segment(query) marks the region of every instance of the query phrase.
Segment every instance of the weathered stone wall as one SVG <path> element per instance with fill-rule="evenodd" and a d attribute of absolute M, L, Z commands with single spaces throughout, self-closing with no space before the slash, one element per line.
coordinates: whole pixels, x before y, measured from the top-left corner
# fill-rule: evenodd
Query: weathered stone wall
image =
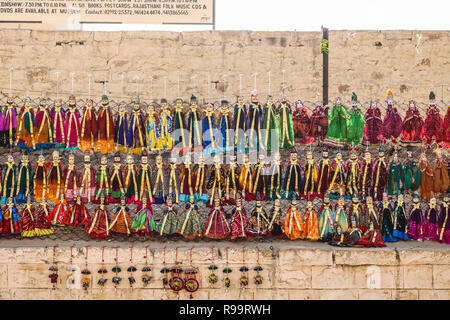
<path fill-rule="evenodd" d="M 245 253 L 246 266 L 250 269 L 249 275 L 250 283 L 248 288 L 244 290 L 239 288 L 240 267 L 244 265 L 242 261 L 242 245 L 229 244 L 229 266 L 234 270 L 231 274 L 232 284 L 228 293 L 223 288 L 223 276 L 222 271 L 226 262 L 226 243 L 215 243 L 214 253 L 219 281 L 214 288 L 210 288 L 207 279 L 209 272 L 207 268 L 212 262 L 211 245 L 195 245 L 192 251 L 192 265 L 200 270 L 198 277 L 202 289 L 194 294 L 194 299 L 380 299 L 450 299 L 450 257 L 448 248 L 441 246 L 430 248 L 423 244 L 415 249 L 406 245 L 376 250 L 364 249 L 336 249 L 330 246 L 303 242 L 281 242 L 274 246 L 272 251 L 267 244 L 260 244 L 259 257 L 264 279 L 262 287 L 256 289 L 252 279 L 255 274 L 253 269 L 257 264 L 257 251 L 254 244 L 247 246 Z M 68 289 L 66 284 L 70 255 L 70 247 L 57 247 L 56 252 L 56 260 L 59 267 L 59 279 L 56 291 L 51 289 L 48 270 L 53 256 L 53 247 L 25 247 L 0 249 L 0 298 L 5 299 L 178 299 L 171 290 L 162 289 L 162 275 L 159 270 L 163 267 L 164 253 L 163 245 L 150 244 L 148 261 L 152 268 L 154 278 L 147 288 L 143 288 L 140 276 L 144 262 L 145 248 L 142 244 L 133 248 L 133 263 L 130 263 L 130 247 L 122 247 L 118 249 L 118 258 L 123 280 L 118 289 L 114 289 L 111 280 L 116 251 L 109 243 L 104 250 L 104 265 L 108 270 L 106 276 L 108 280 L 103 290 L 96 284 L 100 274 L 96 272 L 101 266 L 101 245 L 88 248 L 88 268 L 92 273 L 92 285 L 87 292 L 82 289 Z M 181 244 L 178 250 L 178 259 L 182 267 L 189 267 L 191 245 Z M 78 266 L 81 270 L 85 268 L 86 248 L 74 247 L 73 252 L 73 265 Z M 173 266 L 176 252 L 175 244 L 167 245 L 165 258 L 168 267 Z M 126 269 L 131 265 L 137 266 L 138 270 L 135 274 L 136 282 L 133 289 L 129 288 Z M 188 299 L 188 295 L 184 289 L 179 298 Z"/>
<path fill-rule="evenodd" d="M 211 81 L 210 95 L 217 100 L 225 96 L 234 101 L 233 97 L 239 93 L 239 74 L 243 74 L 243 94 L 248 95 L 254 85 L 252 73 L 258 72 L 257 87 L 264 101 L 268 89 L 267 72 L 271 71 L 271 93 L 277 96 L 281 88 L 282 70 L 286 70 L 285 77 L 288 97 L 292 99 L 300 97 L 306 101 L 315 101 L 317 88 L 322 86 L 322 55 L 319 48 L 321 37 L 321 32 L 251 32 L 247 31 L 159 32 L 54 32 L 23 30 L 0 30 L 0 88 L 5 93 L 9 92 L 9 68 L 14 67 L 14 89 L 30 90 L 31 95 L 40 95 L 43 90 L 54 97 L 56 89 L 56 71 L 60 71 L 60 96 L 66 97 L 71 91 L 71 72 L 75 72 L 75 94 L 80 97 L 88 94 L 88 74 L 92 74 L 92 95 L 97 97 L 104 92 L 103 82 L 107 81 L 107 93 L 119 100 L 121 96 L 121 75 L 125 74 L 125 96 L 135 97 L 136 92 L 135 77 L 139 76 L 141 98 L 149 99 L 149 77 L 153 76 L 153 97 L 158 98 L 163 95 L 164 77 L 168 77 L 167 97 L 171 99 L 177 96 L 177 79 L 180 74 L 180 95 L 187 99 L 193 91 L 202 97 L 208 96 L 208 74 Z M 404 102 L 413 97 L 418 101 L 427 102 L 429 90 L 434 90 L 438 101 L 450 102 L 450 31 L 330 31 L 330 98 L 340 95 L 346 100 L 350 99 L 352 90 L 356 91 L 361 101 L 370 101 L 373 93 L 384 102 L 386 88 L 392 88 L 397 102 Z M 15 90 L 16 95 L 24 95 L 19 91 Z"/>

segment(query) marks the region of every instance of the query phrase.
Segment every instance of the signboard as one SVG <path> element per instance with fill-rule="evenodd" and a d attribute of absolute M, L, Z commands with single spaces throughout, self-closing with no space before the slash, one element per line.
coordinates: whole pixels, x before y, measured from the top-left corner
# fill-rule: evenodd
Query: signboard
<path fill-rule="evenodd" d="M 53 29 L 57 30 L 74 29 L 79 29 L 82 24 L 102 23 L 113 24 L 197 24 L 214 25 L 214 0 L 68 0 L 0 0 L 0 27 L 6 24 L 15 25 L 20 24 L 30 26 L 37 29 Z"/>

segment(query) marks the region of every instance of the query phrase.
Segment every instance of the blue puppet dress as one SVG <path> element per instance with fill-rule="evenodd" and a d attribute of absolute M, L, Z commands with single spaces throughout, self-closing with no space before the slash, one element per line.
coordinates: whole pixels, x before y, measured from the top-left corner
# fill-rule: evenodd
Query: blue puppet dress
<path fill-rule="evenodd" d="M 0 203 L 2 204 L 6 204 L 8 199 L 8 198 L 12 198 L 14 203 L 16 202 L 15 192 L 16 180 L 16 166 L 14 162 L 14 160 L 10 160 L 5 164 L 4 164 L 2 172 L 3 172 L 2 182 L 1 187 L 2 185 Z"/>
<path fill-rule="evenodd" d="M 261 105 L 257 102 L 251 102 L 248 110 L 247 121 L 246 128 L 247 126 L 248 146 L 248 151 L 254 151 L 259 152 L 261 148 L 265 148 L 263 146 L 262 134 L 263 130 L 262 119 L 263 121 L 263 111 Z"/>
<path fill-rule="evenodd" d="M 128 121 L 126 112 L 123 110 L 119 110 L 116 117 L 115 126 L 114 139 L 115 145 L 118 151 L 121 152 L 127 152 L 128 150 L 127 142 L 128 126 Z"/>
<path fill-rule="evenodd" d="M 33 172 L 30 164 L 27 159 L 25 162 L 23 159 L 19 167 L 17 178 L 17 186 L 16 199 L 19 204 L 27 202 L 27 198 L 30 194 L 31 198 L 31 201 L 33 201 Z"/>
<path fill-rule="evenodd" d="M 384 242 L 396 242 L 399 240 L 393 236 L 394 228 L 394 219 L 391 206 L 389 202 L 385 201 L 384 201 L 379 205 L 379 209 L 380 215 L 379 213 L 381 224 L 381 231 L 382 237 Z"/>
<path fill-rule="evenodd" d="M 248 145 L 247 140 L 246 132 L 247 128 L 247 119 L 246 121 L 247 113 L 247 109 L 246 105 L 239 101 L 234 107 L 233 122 L 233 128 L 232 126 L 234 132 L 233 137 L 233 143 L 236 153 L 244 153 Z"/>
<path fill-rule="evenodd" d="M 202 141 L 203 151 L 205 154 L 212 155 L 216 154 L 218 150 L 218 136 L 219 136 L 213 109 L 209 107 L 202 120 L 203 137 Z"/>
<path fill-rule="evenodd" d="M 218 133 L 217 146 L 220 152 L 229 153 L 233 151 L 233 142 L 234 132 L 232 126 L 231 112 L 226 105 L 226 109 L 224 106 L 220 112 L 218 126 Z"/>

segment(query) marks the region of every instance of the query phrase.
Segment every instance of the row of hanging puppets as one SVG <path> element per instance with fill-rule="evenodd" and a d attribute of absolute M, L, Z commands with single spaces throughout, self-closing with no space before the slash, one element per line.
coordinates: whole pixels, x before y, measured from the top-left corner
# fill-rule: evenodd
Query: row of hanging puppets
<path fill-rule="evenodd" d="M 9 147 L 18 146 L 29 151 L 53 148 L 91 150 L 107 153 L 118 151 L 140 153 L 144 150 L 153 151 L 180 149 L 187 151 L 195 151 L 202 150 L 209 153 L 256 150 L 290 149 L 297 145 L 303 145 L 318 141 L 333 146 L 356 146 L 363 141 L 367 144 L 376 144 L 390 141 L 411 144 L 419 143 L 425 141 L 428 145 L 434 141 L 442 146 L 448 147 L 450 143 L 450 115 L 447 108 L 444 120 L 435 101 L 434 92 L 429 93 L 430 103 L 424 119 L 414 101 L 410 100 L 404 119 L 400 115 L 394 103 L 392 91 L 388 90 L 387 105 L 384 118 L 376 101 L 372 102 L 364 116 L 358 105 L 357 95 L 353 92 L 351 107 L 345 106 L 339 97 L 331 110 L 317 102 L 311 114 L 299 99 L 293 106 L 284 95 L 279 103 L 275 103 L 270 95 L 264 104 L 259 103 L 257 92 L 252 93 L 250 102 L 244 103 L 243 96 L 239 97 L 232 108 L 226 100 L 221 101 L 219 112 L 215 111 L 213 104 L 200 107 L 194 95 L 187 104 L 179 97 L 171 107 L 165 98 L 161 100 L 159 105 L 151 103 L 145 111 L 139 99 L 134 99 L 132 111 L 128 112 L 124 104 L 119 104 L 117 113 L 113 114 L 107 96 L 103 95 L 97 112 L 93 106 L 93 101 L 89 99 L 83 107 L 78 106 L 73 95 L 69 97 L 68 106 L 64 108 L 61 100 L 57 100 L 52 106 L 48 106 L 46 100 L 42 99 L 35 111 L 31 104 L 31 99 L 26 98 L 19 112 L 11 95 L 0 114 L 0 146 Z"/>
<path fill-rule="evenodd" d="M 379 147 L 376 159 L 372 160 L 371 152 L 367 149 L 361 162 L 354 149 L 346 161 L 339 150 L 331 161 L 325 148 L 319 163 L 314 159 L 311 150 L 307 152 L 305 162 L 300 164 L 296 150 L 291 152 L 289 162 L 284 165 L 279 157 L 269 165 L 260 160 L 254 164 L 250 163 L 248 155 L 244 155 L 244 164 L 238 164 L 234 161 L 223 166 L 218 155 L 213 165 L 207 165 L 202 161 L 194 166 L 187 155 L 183 164 L 164 164 L 161 156 L 157 155 L 155 164 L 151 165 L 146 153 L 142 154 L 139 169 L 134 163 L 134 155 L 128 155 L 126 165 L 122 166 L 120 153 L 115 154 L 113 166 L 108 166 L 107 156 L 102 156 L 98 169 L 91 166 L 89 152 L 85 155 L 84 166 L 80 171 L 75 164 L 74 154 L 69 154 L 67 167 L 63 170 L 58 151 L 54 151 L 52 161 L 47 163 L 41 154 L 33 169 L 27 154 L 23 154 L 18 170 L 11 154 L 2 169 L 1 203 L 6 204 L 1 212 L 1 235 L 21 234 L 25 237 L 41 236 L 52 232 L 52 227 L 83 226 L 85 232 L 95 238 L 104 238 L 114 234 L 149 236 L 155 233 L 164 236 L 179 235 L 189 239 L 200 237 L 216 239 L 236 239 L 251 236 L 264 236 L 270 233 L 288 238 L 330 241 L 334 236 L 345 237 L 345 232 L 358 228 L 361 238 L 352 245 L 383 246 L 382 241 L 396 241 L 394 231 L 398 229 L 405 238 L 440 240 L 449 243 L 449 226 L 446 195 L 450 184 L 447 162 L 442 156 L 441 149 L 437 149 L 433 168 L 423 152 L 418 162 L 409 151 L 404 162 L 395 153 L 390 159 L 386 158 L 383 147 Z M 398 209 L 401 197 L 412 192 L 415 200 L 408 225 L 405 207 Z M 152 205 L 165 203 L 167 208 L 160 221 L 154 218 Z M 243 209 L 242 201 L 256 201 L 256 210 L 248 217 Z M 324 198 L 320 219 L 311 205 L 315 197 Z M 202 203 L 212 209 L 204 222 L 197 211 Z M 291 207 L 285 215 L 279 209 L 279 200 L 291 200 Z M 262 207 L 266 200 L 275 200 L 273 213 L 269 216 Z M 306 199 L 308 210 L 302 218 L 298 206 L 299 199 Z M 345 198 L 354 200 L 355 209 L 345 213 Z M 419 199 L 430 200 L 430 209 L 422 213 Z M 436 209 L 436 198 L 444 198 L 440 220 Z M 126 204 L 137 204 L 137 212 L 132 220 Z M 231 218 L 225 215 L 223 205 L 232 205 L 234 212 Z M 99 205 L 92 216 L 86 208 L 87 202 Z M 107 204 L 119 204 L 111 220 Z M 337 208 L 327 207 L 327 198 L 338 199 Z M 173 203 L 186 207 L 182 215 L 178 215 Z M 49 210 L 46 200 L 57 203 L 53 209 Z M 381 203 L 378 211 L 370 207 L 370 203 Z M 15 202 L 24 204 L 20 215 Z M 393 207 L 389 197 L 398 199 Z M 364 206 L 369 206 L 363 211 L 357 211 Z M 32 200 L 42 202 L 36 206 Z M 40 209 L 34 214 L 35 206 Z"/>

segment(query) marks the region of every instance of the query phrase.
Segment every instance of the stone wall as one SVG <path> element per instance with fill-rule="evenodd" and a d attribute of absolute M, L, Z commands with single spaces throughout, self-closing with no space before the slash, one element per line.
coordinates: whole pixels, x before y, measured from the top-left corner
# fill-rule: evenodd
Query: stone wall
<path fill-rule="evenodd" d="M 246 290 L 239 289 L 240 266 L 244 265 L 242 261 L 242 245 L 221 243 L 207 244 L 195 244 L 192 253 L 192 265 L 200 270 L 198 277 L 201 287 L 194 295 L 195 299 L 335 299 L 450 299 L 450 255 L 447 247 L 436 245 L 403 243 L 383 249 L 336 249 L 325 244 L 281 241 L 271 245 L 259 244 L 259 255 L 260 263 L 263 268 L 263 285 L 256 289 L 252 279 L 255 274 L 253 269 L 257 264 L 257 251 L 254 243 L 247 246 L 245 253 L 245 264 L 250 270 L 249 274 L 250 284 Z M 148 260 L 153 268 L 153 279 L 147 288 L 143 288 L 140 276 L 144 262 L 145 248 L 142 243 L 133 249 L 133 263 L 130 263 L 130 248 L 121 246 L 118 250 L 118 260 L 122 270 L 121 275 L 124 279 L 116 291 L 113 287 L 111 280 L 116 251 L 109 242 L 104 250 L 104 266 L 109 270 L 105 277 L 109 279 L 102 290 L 96 283 L 100 275 L 96 272 L 101 266 L 101 245 L 89 247 L 87 263 L 93 277 L 92 286 L 87 292 L 82 289 L 67 289 L 66 282 L 70 256 L 70 245 L 56 248 L 56 260 L 59 267 L 59 279 L 56 291 L 51 289 L 48 270 L 53 256 L 53 249 L 51 245 L 47 247 L 21 247 L 0 249 L 0 299 L 177 299 L 176 293 L 162 289 L 162 275 L 159 270 L 163 267 L 164 253 L 163 244 L 151 243 Z M 219 282 L 211 289 L 206 279 L 209 273 L 207 268 L 211 263 L 212 244 L 218 270 Z M 223 270 L 226 260 L 226 246 L 229 246 L 229 266 L 234 270 L 231 274 L 232 284 L 228 293 L 223 288 Z M 73 250 L 73 264 L 81 269 L 85 268 L 86 248 L 76 246 Z M 182 267 L 189 267 L 191 245 L 179 244 L 178 257 Z M 167 245 L 165 258 L 168 268 L 174 264 L 176 251 L 173 243 Z M 135 273 L 136 283 L 133 289 L 129 288 L 126 269 L 131 265 L 135 265 L 139 271 Z M 188 300 L 188 294 L 183 289 L 179 298 Z"/>
<path fill-rule="evenodd" d="M 117 99 L 121 99 L 121 75 L 124 74 L 125 88 L 124 97 L 134 97 L 136 93 L 135 77 L 139 76 L 139 91 L 142 99 L 149 99 L 149 77 L 153 76 L 153 98 L 159 98 L 163 95 L 164 77 L 168 77 L 167 97 L 173 100 L 178 94 L 177 78 L 180 74 L 180 95 L 187 99 L 193 91 L 203 98 L 209 95 L 217 101 L 225 96 L 232 101 L 239 92 L 239 74 L 242 74 L 243 94 L 247 95 L 254 88 L 252 73 L 258 72 L 257 87 L 264 101 L 268 90 L 267 72 L 271 72 L 271 93 L 277 96 L 281 89 L 282 73 L 284 69 L 287 94 L 292 99 L 300 97 L 305 101 L 313 101 L 317 99 L 316 93 L 322 84 L 322 55 L 320 51 L 321 32 L 261 32 L 239 31 L 169 32 L 81 32 L 77 31 L 57 32 L 2 29 L 0 33 L 0 89 L 7 94 L 9 86 L 9 68 L 14 67 L 14 86 L 16 95 L 23 95 L 27 89 L 32 96 L 40 95 L 42 91 L 54 97 L 56 89 L 56 71 L 60 72 L 60 96 L 66 97 L 71 91 L 71 72 L 75 72 L 74 92 L 78 97 L 88 95 L 88 74 L 92 74 L 92 95 L 97 97 L 104 92 L 103 83 L 107 81 L 107 93 Z M 397 101 L 402 103 L 413 97 L 418 101 L 427 102 L 429 90 L 434 90 L 438 101 L 448 103 L 450 99 L 450 31 L 330 31 L 330 99 L 340 94 L 346 101 L 350 99 L 352 90 L 357 91 L 360 101 L 368 102 L 373 94 L 384 102 L 386 88 L 392 88 Z M 208 74 L 210 78 L 210 89 L 208 89 Z"/>

